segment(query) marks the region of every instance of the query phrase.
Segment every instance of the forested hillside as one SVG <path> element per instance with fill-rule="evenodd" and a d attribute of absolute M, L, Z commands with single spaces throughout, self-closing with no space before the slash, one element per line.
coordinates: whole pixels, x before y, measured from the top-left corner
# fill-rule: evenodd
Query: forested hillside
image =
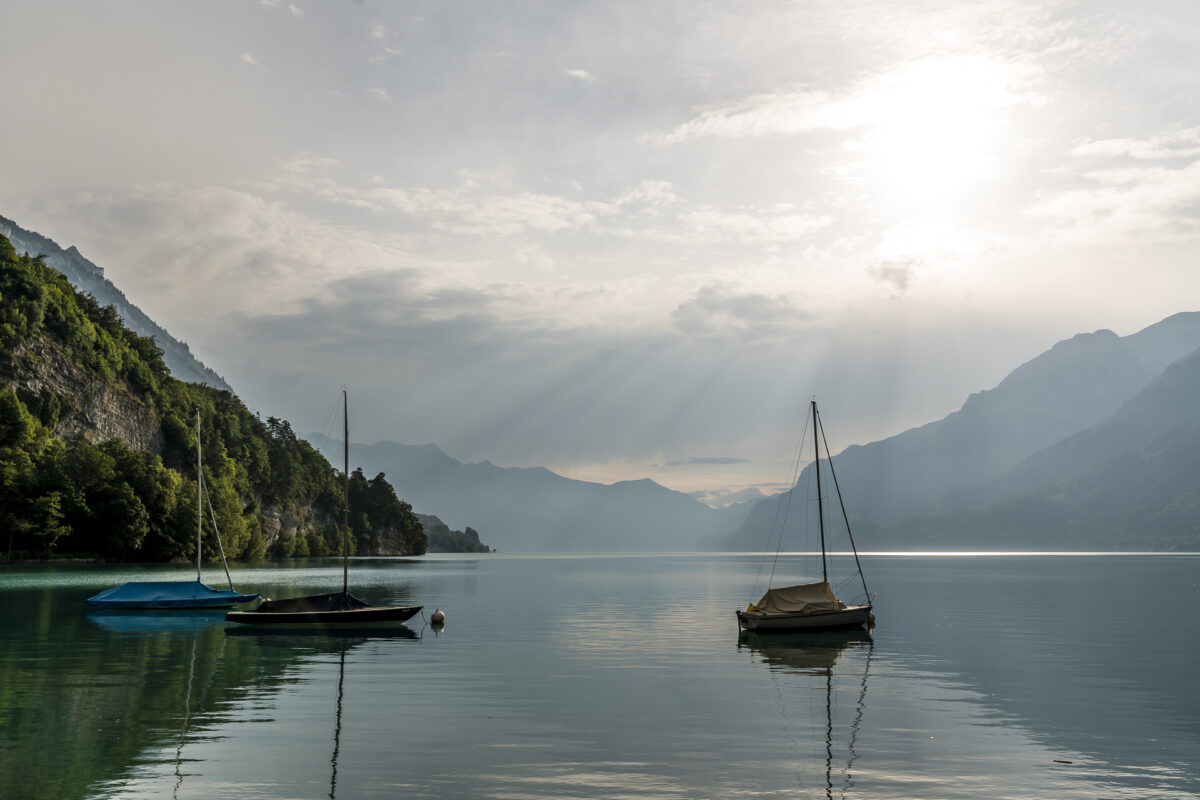
<path fill-rule="evenodd" d="M 231 390 L 230 386 L 218 375 L 195 357 L 186 343 L 178 340 L 129 300 L 121 290 L 105 277 L 103 269 L 89 260 L 73 246 L 62 248 L 53 240 L 36 232 L 22 228 L 13 221 L 0 215 L 0 235 L 8 238 L 17 251 L 43 256 L 45 264 L 61 272 L 78 291 L 91 295 L 105 306 L 113 306 L 125 325 L 139 335 L 152 338 L 163 351 L 163 359 L 173 376 L 188 382 L 202 383 L 222 389 Z"/>
<path fill-rule="evenodd" d="M 156 342 L 127 330 L 116 311 L 74 291 L 67 280 L 37 257 L 18 255 L 8 240 L 0 236 L 0 533 L 6 558 L 72 555 L 136 561 L 158 561 L 194 557 L 196 508 L 196 415 L 199 411 L 206 486 L 210 494 L 227 556 L 248 559 L 265 555 L 319 555 L 340 553 L 344 487 L 342 475 L 306 442 L 296 437 L 287 421 L 257 418 L 230 392 L 171 378 Z M 425 536 L 409 505 L 400 500 L 382 474 L 370 480 L 358 470 L 349 479 L 353 551 L 360 554 L 424 553 Z"/>

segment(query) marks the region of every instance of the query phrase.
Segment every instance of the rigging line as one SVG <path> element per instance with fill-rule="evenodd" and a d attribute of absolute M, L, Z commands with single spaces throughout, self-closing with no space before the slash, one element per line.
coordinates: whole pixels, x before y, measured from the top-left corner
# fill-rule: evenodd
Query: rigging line
<path fill-rule="evenodd" d="M 833 584 L 832 585 L 834 589 L 841 589 L 853 579 L 853 576 L 849 576 L 839 580 L 839 581 Z"/>
<path fill-rule="evenodd" d="M 776 522 L 780 517 L 782 510 L 782 519 L 780 523 L 778 540 L 767 585 L 768 589 L 773 585 L 773 578 L 786 528 L 786 524 L 790 509 L 791 501 L 797 487 L 799 472 L 799 466 L 802 456 L 808 428 L 808 420 L 806 414 L 799 445 L 796 449 L 788 484 L 789 488 L 781 498 L 776 507 L 776 512 L 771 524 L 771 531 L 774 532 Z"/>
<path fill-rule="evenodd" d="M 217 541 L 228 583 L 231 591 L 235 591 L 232 582 L 223 546 L 211 501 L 211 497 L 206 487 L 206 485 L 201 472 L 200 479 L 201 491 L 207 503 L 213 528 Z M 198 510 L 202 517 L 203 509 Z"/>
<path fill-rule="evenodd" d="M 319 435 L 327 444 L 332 444 L 334 440 L 334 429 L 336 412 L 340 409 L 341 400 L 338 396 L 331 404 L 322 427 L 320 428 Z"/>
<path fill-rule="evenodd" d="M 850 525 L 840 489 L 833 466 L 833 460 L 829 450 L 823 427 L 818 414 L 817 425 L 822 439 L 825 443 L 830 472 L 833 478 L 848 536 L 854 555 L 855 561 L 867 600 L 867 604 L 871 605 L 871 596 L 867 588 L 856 546 L 854 542 Z M 818 431 L 814 430 L 814 437 Z"/>
<path fill-rule="evenodd" d="M 792 495 L 796 493 L 796 486 L 799 481 L 800 471 L 800 458 L 804 458 L 804 440 L 808 438 L 809 428 L 809 420 L 805 415 L 804 428 L 800 435 L 800 445 L 796 450 L 796 457 L 792 462 L 792 474 L 788 483 L 786 499 L 781 498 L 779 505 L 775 507 L 775 518 L 778 519 L 782 509 L 782 517 L 779 524 L 779 542 L 775 546 L 775 557 L 770 564 L 770 576 L 767 580 L 767 588 L 773 587 L 775 583 L 775 565 L 779 563 L 779 553 L 784 545 L 784 535 L 787 530 L 787 515 L 792 509 Z M 774 518 L 770 526 L 774 531 L 775 525 Z"/>

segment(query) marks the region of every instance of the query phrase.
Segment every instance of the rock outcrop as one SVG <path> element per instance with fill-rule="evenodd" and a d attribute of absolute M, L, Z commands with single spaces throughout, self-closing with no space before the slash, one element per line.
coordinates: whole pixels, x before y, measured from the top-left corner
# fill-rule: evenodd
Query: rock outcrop
<path fill-rule="evenodd" d="M 58 437 L 68 438 L 79 433 L 94 443 L 116 438 L 132 449 L 162 454 L 164 442 L 163 433 L 156 414 L 124 386 L 104 382 L 71 360 L 57 344 L 40 337 L 18 345 L 11 354 L 0 356 L 0 385 L 13 388 L 21 395 L 31 398 L 54 398 L 55 408 L 53 430 Z"/>

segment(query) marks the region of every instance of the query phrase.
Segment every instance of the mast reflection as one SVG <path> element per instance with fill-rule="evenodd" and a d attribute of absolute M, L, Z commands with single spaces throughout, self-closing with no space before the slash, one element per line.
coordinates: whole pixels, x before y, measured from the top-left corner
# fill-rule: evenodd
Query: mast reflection
<path fill-rule="evenodd" d="M 785 633 L 758 634 L 752 631 L 739 632 L 738 649 L 748 651 L 769 669 L 781 704 L 785 695 L 778 683 L 779 675 L 798 675 L 817 679 L 809 685 L 813 688 L 823 688 L 825 695 L 824 743 L 825 795 L 831 800 L 835 794 L 834 774 L 835 731 L 833 710 L 834 674 L 845 676 L 851 662 L 843 658 L 841 666 L 838 661 L 848 652 L 865 649 L 854 717 L 850 725 L 846 748 L 848 754 L 840 793 L 843 797 L 853 786 L 853 765 L 859 758 L 857 742 L 864 711 L 871 660 L 873 653 L 873 639 L 866 629 L 789 634 Z M 814 728 L 820 721 L 813 719 Z"/>

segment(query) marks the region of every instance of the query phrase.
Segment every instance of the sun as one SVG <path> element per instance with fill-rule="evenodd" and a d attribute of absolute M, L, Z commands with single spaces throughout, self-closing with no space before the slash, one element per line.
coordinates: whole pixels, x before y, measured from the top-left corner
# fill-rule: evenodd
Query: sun
<path fill-rule="evenodd" d="M 1005 66 L 982 58 L 956 58 L 924 61 L 908 65 L 877 80 L 868 94 L 868 133 L 855 144 L 862 149 L 870 181 L 889 203 L 921 211 L 947 207 L 981 188 L 996 167 L 1004 107 L 1013 102 Z"/>

